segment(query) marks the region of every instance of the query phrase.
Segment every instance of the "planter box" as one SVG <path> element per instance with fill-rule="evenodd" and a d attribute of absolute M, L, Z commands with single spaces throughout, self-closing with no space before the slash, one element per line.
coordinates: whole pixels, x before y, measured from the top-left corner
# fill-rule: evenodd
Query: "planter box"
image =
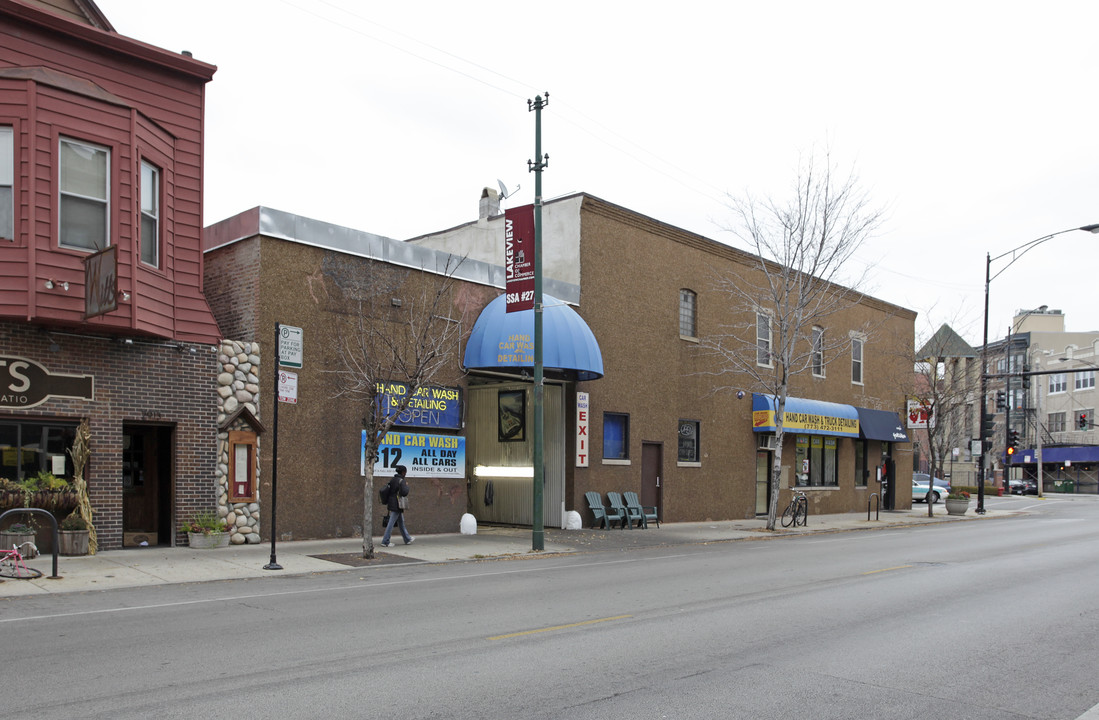
<path fill-rule="evenodd" d="M 89 550 L 89 530 L 59 530 L 59 551 L 60 555 L 69 556 L 78 556 L 87 555 Z"/>
<path fill-rule="evenodd" d="M 26 542 L 35 542 L 35 534 L 16 534 L 5 531 L 0 533 L 0 546 L 5 550 L 9 550 L 14 546 L 21 545 Z M 37 553 L 30 547 L 20 548 L 25 557 L 35 557 Z"/>
<path fill-rule="evenodd" d="M 945 503 L 946 508 L 949 515 L 965 515 L 969 506 L 969 500 L 955 499 L 946 498 Z"/>
<path fill-rule="evenodd" d="M 211 534 L 193 533 L 188 532 L 189 546 L 194 549 L 206 549 L 223 548 L 228 546 L 230 538 L 229 533 L 215 533 Z"/>

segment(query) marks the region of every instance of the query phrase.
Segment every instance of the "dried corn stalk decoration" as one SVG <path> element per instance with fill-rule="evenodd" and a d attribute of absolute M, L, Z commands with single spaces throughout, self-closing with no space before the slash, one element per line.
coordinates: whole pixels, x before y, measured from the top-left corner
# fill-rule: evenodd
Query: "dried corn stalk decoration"
<path fill-rule="evenodd" d="M 92 511 L 87 490 L 87 484 L 83 476 L 87 461 L 90 455 L 90 427 L 87 419 L 85 417 L 78 426 L 73 446 L 69 452 L 74 464 L 74 475 L 73 484 L 76 488 L 78 501 L 77 509 L 85 522 L 89 533 L 89 554 L 95 555 L 97 548 L 97 535 L 92 520 Z"/>

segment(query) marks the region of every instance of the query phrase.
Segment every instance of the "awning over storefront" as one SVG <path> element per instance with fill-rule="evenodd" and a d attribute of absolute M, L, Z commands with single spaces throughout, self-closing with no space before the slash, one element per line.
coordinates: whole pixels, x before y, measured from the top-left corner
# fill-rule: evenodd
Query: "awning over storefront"
<path fill-rule="evenodd" d="M 1066 446 L 1064 447 L 1044 447 L 1042 451 L 1042 458 L 1043 464 L 1050 463 L 1062 463 L 1069 462 L 1078 463 L 1099 462 L 1099 446 Z M 1037 454 L 1035 449 L 1031 448 L 1018 451 L 1012 463 L 1013 465 L 1026 464 L 1037 464 Z"/>
<path fill-rule="evenodd" d="M 507 314 L 505 295 L 500 295 L 486 306 L 476 321 L 466 348 L 464 364 L 469 369 L 521 371 L 534 368 L 534 309 Z M 571 307 L 548 295 L 543 294 L 543 365 L 546 376 L 580 380 L 594 380 L 603 376 L 603 363 L 600 348 L 588 325 Z"/>
<path fill-rule="evenodd" d="M 858 438 L 859 434 L 859 414 L 853 406 L 816 400 L 791 397 L 787 397 L 783 424 L 785 430 L 798 433 Z M 776 401 L 773 395 L 753 394 L 753 428 L 755 432 L 772 432 L 776 431 L 775 420 Z"/>
<path fill-rule="evenodd" d="M 897 413 L 857 407 L 859 422 L 860 436 L 866 439 L 893 442 L 910 442 L 904 427 Z"/>

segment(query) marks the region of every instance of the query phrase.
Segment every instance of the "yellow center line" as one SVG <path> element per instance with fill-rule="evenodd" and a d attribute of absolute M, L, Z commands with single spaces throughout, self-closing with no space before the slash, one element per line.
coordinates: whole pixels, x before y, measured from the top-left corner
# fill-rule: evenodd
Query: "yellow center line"
<path fill-rule="evenodd" d="M 599 619 L 595 619 L 568 624 L 512 633 L 489 637 L 488 640 L 496 640 L 505 639 L 545 632 L 553 631 L 589 625 L 603 622 L 623 619 L 632 617 L 632 615 L 620 615 Z"/>
<path fill-rule="evenodd" d="M 865 572 L 861 574 L 865 575 L 874 574 L 876 573 L 892 571 L 896 570 L 905 569 L 913 567 L 912 565 L 901 565 L 903 566 L 898 566 L 876 570 Z"/>

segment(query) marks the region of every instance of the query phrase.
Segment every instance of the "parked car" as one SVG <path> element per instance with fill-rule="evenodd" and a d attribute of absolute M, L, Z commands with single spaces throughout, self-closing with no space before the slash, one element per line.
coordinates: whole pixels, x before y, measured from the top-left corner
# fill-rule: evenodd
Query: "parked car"
<path fill-rule="evenodd" d="M 1009 491 L 1011 494 L 1026 495 L 1037 495 L 1037 481 L 1030 479 L 1011 479 L 1009 482 Z"/>
<path fill-rule="evenodd" d="M 925 484 L 931 484 L 931 476 L 926 473 L 913 473 L 913 480 Z M 949 479 L 935 478 L 933 484 L 945 488 L 949 491 L 951 490 L 951 482 Z"/>
<path fill-rule="evenodd" d="M 938 502 L 949 494 L 950 490 L 942 485 L 935 484 L 930 486 L 926 483 L 922 483 L 913 478 L 913 502 L 922 502 L 926 500 L 929 490 L 932 496 L 931 501 L 933 504 Z M 938 478 L 935 482 L 938 483 Z"/>

